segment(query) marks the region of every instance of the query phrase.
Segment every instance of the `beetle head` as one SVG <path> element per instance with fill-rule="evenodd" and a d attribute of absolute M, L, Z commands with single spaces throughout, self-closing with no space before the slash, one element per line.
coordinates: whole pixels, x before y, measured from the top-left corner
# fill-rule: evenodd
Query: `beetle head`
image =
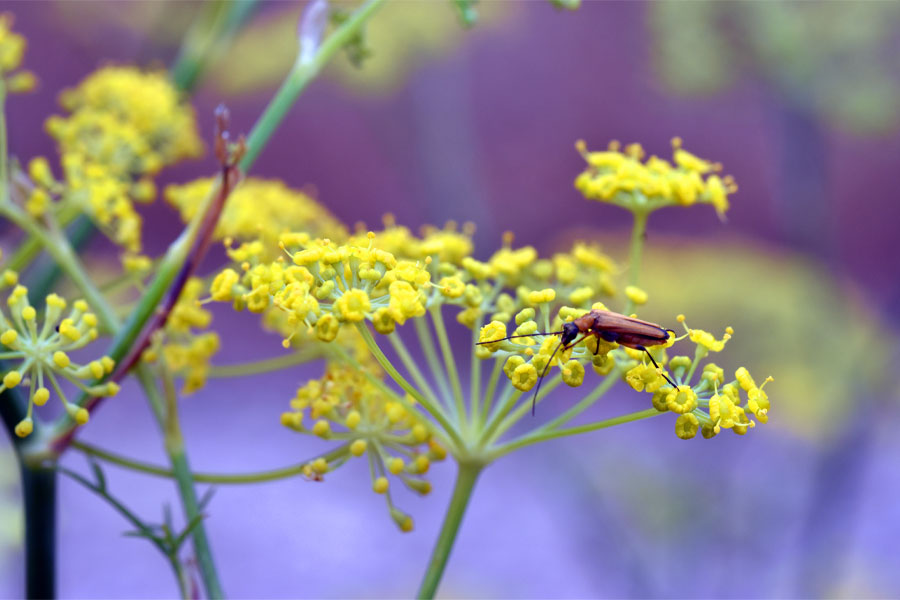
<path fill-rule="evenodd" d="M 563 332 L 561 335 L 561 341 L 564 346 L 566 346 L 576 339 L 580 331 L 577 325 L 573 322 L 563 324 Z"/>

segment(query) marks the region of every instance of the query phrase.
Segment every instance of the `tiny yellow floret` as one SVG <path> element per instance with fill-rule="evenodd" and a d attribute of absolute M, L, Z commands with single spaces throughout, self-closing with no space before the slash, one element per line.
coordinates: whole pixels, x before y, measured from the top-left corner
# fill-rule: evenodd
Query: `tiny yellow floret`
<path fill-rule="evenodd" d="M 385 477 L 379 477 L 374 481 L 373 486 L 373 490 L 375 493 L 382 494 L 386 493 L 389 487 L 389 480 Z"/>
<path fill-rule="evenodd" d="M 22 374 L 14 370 L 9 372 L 5 375 L 3 379 L 3 383 L 6 388 L 12 388 L 16 387 L 20 383 L 22 379 Z"/>
<path fill-rule="evenodd" d="M 363 455 L 367 449 L 367 444 L 366 440 L 361 439 L 357 439 L 351 444 L 350 449 L 350 453 L 354 456 L 358 457 Z"/>
<path fill-rule="evenodd" d="M 68 356 L 65 352 L 61 351 L 56 351 L 53 355 L 53 360 L 56 366 L 62 369 L 68 367 L 70 364 L 70 360 Z"/>
<path fill-rule="evenodd" d="M 33 420 L 30 418 L 25 418 L 18 423 L 15 427 L 15 432 L 17 436 L 21 438 L 25 438 L 33 432 Z"/>
<path fill-rule="evenodd" d="M 648 293 L 639 287 L 629 285 L 625 289 L 625 296 L 636 305 L 642 305 L 646 303 L 648 299 Z"/>

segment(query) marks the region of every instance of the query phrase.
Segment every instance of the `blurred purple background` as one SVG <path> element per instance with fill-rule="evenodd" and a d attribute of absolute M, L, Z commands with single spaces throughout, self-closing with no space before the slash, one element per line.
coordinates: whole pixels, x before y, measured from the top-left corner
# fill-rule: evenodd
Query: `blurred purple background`
<path fill-rule="evenodd" d="M 721 162 L 741 187 L 723 226 L 709 207 L 662 211 L 650 219 L 649 316 L 667 321 L 683 310 L 694 326 L 717 331 L 730 322 L 738 331 L 720 363 L 774 376 L 770 423 L 741 438 L 725 434 L 713 440 L 679 441 L 668 416 L 530 448 L 489 467 L 478 486 L 440 591 L 444 597 L 895 597 L 900 595 L 900 475 L 896 434 L 898 384 L 889 378 L 900 307 L 897 188 L 900 147 L 896 114 L 864 125 L 821 102 L 830 83 L 846 86 L 846 44 L 836 37 L 834 53 L 782 44 L 780 61 L 758 50 L 775 44 L 759 33 L 795 15 L 741 20 L 740 6 L 682 41 L 666 38 L 700 22 L 686 8 L 681 23 L 657 4 L 588 2 L 574 14 L 533 3 L 486 3 L 484 23 L 460 33 L 449 3 L 397 3 L 373 22 L 373 51 L 391 55 L 396 81 L 354 85 L 348 70 L 328 72 L 305 93 L 258 162 L 253 175 L 281 178 L 294 187 L 314 186 L 320 200 L 345 222 L 377 225 L 386 211 L 411 228 L 452 219 L 476 222 L 478 255 L 489 256 L 505 230 L 515 231 L 517 241 L 550 253 L 576 236 L 594 238 L 618 256 L 630 221 L 620 210 L 586 202 L 571 186 L 583 163 L 572 144 L 581 137 L 594 149 L 613 139 L 642 142 L 649 152 L 668 156 L 670 138 L 681 135 L 688 150 Z M 363 464 L 350 463 L 321 484 L 295 479 L 254 486 L 218 486 L 207 522 L 227 593 L 233 597 L 392 597 L 412 595 L 426 562 L 452 487 L 452 464 L 432 468 L 433 495 L 398 500 L 417 522 L 413 534 L 400 534 L 371 488 Z M 25 65 L 42 79 L 38 92 L 8 100 L 10 150 L 21 159 L 55 152 L 41 122 L 57 109 L 56 94 L 105 62 L 168 65 L 195 5 L 159 3 L 21 3 L 5 3 L 30 41 Z M 204 390 L 183 400 L 183 424 L 192 463 L 198 471 L 239 472 L 296 463 L 324 448 L 279 426 L 278 418 L 298 384 L 321 370 L 315 365 L 263 379 L 212 380 Z M 158 597 L 178 594 L 165 562 L 147 542 L 121 536 L 127 525 L 95 497 L 64 478 L 60 492 L 60 592 L 63 597 Z M 160 436 L 140 394 L 129 384 L 94 417 L 82 438 L 130 456 L 165 463 Z M 225 100 L 237 130 L 249 130 L 276 85 L 228 85 L 242 67 L 230 55 L 201 84 L 194 103 L 208 140 L 213 106 Z M 260 331 L 253 316 L 218 310 L 215 321 L 225 345 L 216 362 L 224 364 L 280 354 L 279 338 Z M 159 520 L 163 501 L 179 507 L 172 483 L 108 467 L 112 489 L 148 520 Z M 704 64 L 703 35 L 722 37 L 725 80 L 687 93 L 671 83 L 679 60 Z M 378 48 L 374 28 L 389 31 L 415 8 L 423 32 L 453 30 L 426 53 L 398 32 L 390 49 Z M 159 201 L 145 212 L 148 253 L 159 254 L 180 229 L 173 211 Z M 21 562 L 16 548 L 0 549 L 0 597 L 21 595 Z M 848 15 L 822 16 L 814 4 L 799 19 L 828 33 L 819 20 L 888 23 L 898 32 L 896 11 L 861 19 L 851 4 Z M 263 4 L 250 29 L 295 23 L 299 5 Z M 619 386 L 595 414 L 617 414 L 643 408 L 648 398 Z M 900 48 L 896 35 L 870 36 L 872 57 L 889 57 L 884 77 L 896 76 Z M 270 37 L 253 60 L 277 62 L 295 51 L 293 38 Z M 211 172 L 210 158 L 164 171 L 161 182 L 178 182 Z M 805 52 L 823 64 L 786 79 L 791 59 Z M 891 105 L 891 85 L 864 107 Z M 71 455 L 65 463 L 82 470 L 83 458 Z M 755 12 L 783 10 L 779 4 L 761 4 Z M 873 67 L 862 48 L 859 69 Z M 0 497 L 15 502 L 12 488 Z"/>

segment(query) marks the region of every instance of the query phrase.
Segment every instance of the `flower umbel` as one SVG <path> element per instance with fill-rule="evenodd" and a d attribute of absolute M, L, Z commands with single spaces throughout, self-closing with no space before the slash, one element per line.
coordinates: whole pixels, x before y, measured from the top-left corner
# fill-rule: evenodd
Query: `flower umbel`
<path fill-rule="evenodd" d="M 282 424 L 297 432 L 343 443 L 343 450 L 329 462 L 321 457 L 306 465 L 304 472 L 307 477 L 319 479 L 351 458 L 364 456 L 368 460 L 373 492 L 385 495 L 390 514 L 402 531 L 411 531 L 413 523 L 411 517 L 395 507 L 390 490 L 391 478 L 421 495 L 429 494 L 432 485 L 424 479 L 432 461 L 444 460 L 447 451 L 432 438 L 428 423 L 422 420 L 417 411 L 410 411 L 405 407 L 416 404 L 413 399 L 399 397 L 383 385 L 376 385 L 380 377 L 349 366 L 331 363 L 322 378 L 310 381 L 300 387 L 291 403 L 293 411 L 282 414 Z"/>
<path fill-rule="evenodd" d="M 27 437 L 33 430 L 33 405 L 42 406 L 50 399 L 51 391 L 44 385 L 47 381 L 58 396 L 69 416 L 81 425 L 88 421 L 88 412 L 67 400 L 59 384 L 58 375 L 70 381 L 83 391 L 94 396 L 114 396 L 118 391 L 118 385 L 112 382 L 87 385 L 83 381 L 101 380 L 112 372 L 115 362 L 104 356 L 81 366 L 71 360 L 69 353 L 85 346 L 97 337 L 97 319 L 83 300 L 75 301 L 67 316 L 62 318 L 68 302 L 56 294 L 46 296 L 43 320 L 39 325 L 37 310 L 30 305 L 27 295 L 28 289 L 16 284 L 7 299 L 8 315 L 0 310 L 0 343 L 3 347 L 0 358 L 8 362 L 19 361 L 17 366 L 4 375 L 0 391 L 22 385 L 29 385 L 29 401 L 27 417 L 16 426 L 16 433 L 21 437 Z"/>
<path fill-rule="evenodd" d="M 731 176 L 719 176 L 721 165 L 701 158 L 683 149 L 680 138 L 673 138 L 673 162 L 654 156 L 647 157 L 640 144 L 631 144 L 622 149 L 618 142 L 612 142 L 606 151 L 588 151 L 584 141 L 577 142 L 576 147 L 589 165 L 575 180 L 575 187 L 587 198 L 615 204 L 631 211 L 650 212 L 662 207 L 676 205 L 689 206 L 696 203 L 711 204 L 722 219 L 729 208 L 728 196 L 738 190 Z"/>

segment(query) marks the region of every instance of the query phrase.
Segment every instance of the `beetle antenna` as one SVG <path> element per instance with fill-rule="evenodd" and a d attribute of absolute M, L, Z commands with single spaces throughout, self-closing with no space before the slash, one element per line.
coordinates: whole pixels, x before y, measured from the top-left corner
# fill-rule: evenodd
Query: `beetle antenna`
<path fill-rule="evenodd" d="M 515 338 L 519 338 L 537 336 L 554 335 L 558 335 L 563 333 L 563 331 L 559 331 L 555 332 L 536 332 L 531 334 L 519 335 L 515 335 L 509 336 L 495 340 L 488 341 L 482 342 L 477 342 L 476 345 L 490 344 L 511 339 Z"/>
<path fill-rule="evenodd" d="M 556 353 L 563 344 L 562 338 L 552 353 L 539 378 L 533 399 L 532 408 L 532 416 L 536 415 L 535 414 L 536 402 L 538 395 L 543 379 L 551 365 Z"/>

